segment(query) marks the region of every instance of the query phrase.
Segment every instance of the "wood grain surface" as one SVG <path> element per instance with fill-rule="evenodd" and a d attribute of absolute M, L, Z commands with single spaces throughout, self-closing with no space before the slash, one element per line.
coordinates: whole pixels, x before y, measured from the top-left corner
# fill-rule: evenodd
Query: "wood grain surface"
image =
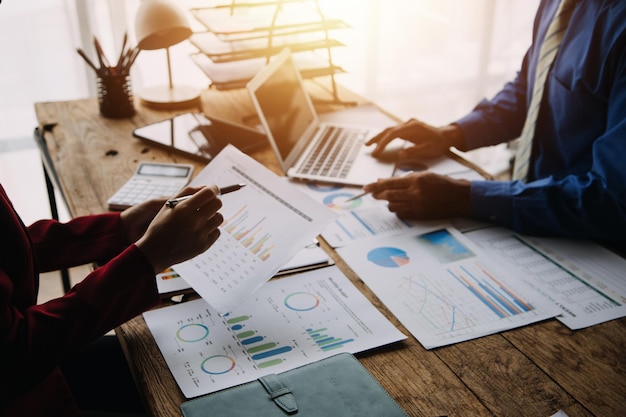
<path fill-rule="evenodd" d="M 595 416 L 626 416 L 626 318 L 572 332 L 556 319 L 450 346 L 429 350 L 423 348 L 358 277 L 328 245 L 321 242 L 339 267 L 369 300 L 409 338 L 405 341 L 356 355 L 360 360 L 410 416 L 531 416 L 548 417 L 562 408 L 570 417 Z M 58 182 L 73 217 L 107 211 L 106 201 L 133 173 L 139 160 L 193 162 L 198 173 L 203 165 L 150 146 L 131 136 L 134 128 L 165 119 L 183 111 L 172 112 L 151 110 L 136 102 L 137 115 L 127 119 L 108 119 L 100 116 L 96 98 L 72 101 L 36 103 L 35 107 L 40 130 L 45 138 L 45 149 L 58 178 Z M 116 329 L 137 382 L 150 412 L 157 417 L 181 416 L 179 406 L 185 399 L 172 376 L 143 318 L 139 316 Z M 184 110 L 202 110 L 208 115 L 255 126 L 254 110 L 245 90 L 218 91 L 208 90 L 203 93 L 201 108 Z M 268 145 L 250 155 L 275 172 L 279 173 L 275 158 Z M 312 96 L 320 102 L 332 99 L 327 85 L 308 83 Z M 343 100 L 358 104 L 367 103 L 364 99 L 341 88 L 339 96 Z M 326 103 L 320 106 L 320 112 L 342 108 L 341 104 Z"/>

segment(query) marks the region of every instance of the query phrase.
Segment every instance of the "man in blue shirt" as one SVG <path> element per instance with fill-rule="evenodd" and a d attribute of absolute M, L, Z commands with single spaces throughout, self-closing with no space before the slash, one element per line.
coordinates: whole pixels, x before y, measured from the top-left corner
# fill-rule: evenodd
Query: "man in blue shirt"
<path fill-rule="evenodd" d="M 430 173 L 420 173 L 405 177 L 384 179 L 365 186 L 364 190 L 372 193 L 375 198 L 388 200 L 390 210 L 402 218 L 425 219 L 452 217 L 472 217 L 502 225 L 524 234 L 581 237 L 621 242 L 626 241 L 626 0 L 578 0 L 575 5 L 561 45 L 546 82 L 532 144 L 530 167 L 525 181 L 475 181 L 457 180 Z M 527 52 L 516 78 L 510 82 L 491 100 L 483 100 L 466 116 L 447 126 L 434 127 L 413 119 L 379 133 L 369 144 L 378 144 L 372 154 L 378 156 L 390 141 L 398 137 L 411 141 L 414 145 L 398 153 L 399 161 L 443 155 L 451 146 L 463 151 L 510 141 L 519 137 L 526 117 L 534 82 L 536 65 L 543 38 L 559 4 L 559 0 L 541 0 L 534 23 L 533 43 Z"/>

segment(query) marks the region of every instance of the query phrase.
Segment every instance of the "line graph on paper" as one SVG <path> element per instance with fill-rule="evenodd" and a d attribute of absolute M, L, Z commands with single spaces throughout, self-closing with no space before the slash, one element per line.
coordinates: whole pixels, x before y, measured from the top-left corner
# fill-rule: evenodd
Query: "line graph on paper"
<path fill-rule="evenodd" d="M 553 317 L 559 313 L 554 305 L 525 282 L 524 276 L 502 267 L 456 230 L 449 228 L 424 233 L 419 235 L 411 234 L 383 237 L 374 241 L 362 241 L 338 250 L 339 254 L 412 334 L 428 349 L 488 335 Z"/>
<path fill-rule="evenodd" d="M 404 292 L 405 304 L 411 310 L 432 328 L 436 329 L 438 333 L 443 333 L 452 332 L 456 330 L 474 326 L 475 322 L 456 305 L 435 283 L 431 283 L 429 279 L 424 275 L 420 274 L 418 277 L 404 276 L 398 288 Z"/>
<path fill-rule="evenodd" d="M 413 275 L 403 275 L 396 279 L 397 291 L 396 296 L 400 298 L 405 308 L 411 311 L 415 320 L 419 321 L 419 327 L 428 328 L 437 335 L 452 335 L 469 332 L 474 328 L 533 312 L 535 308 L 531 302 L 498 279 L 496 275 L 480 262 L 466 262 L 445 268 L 444 276 L 420 273 Z"/>

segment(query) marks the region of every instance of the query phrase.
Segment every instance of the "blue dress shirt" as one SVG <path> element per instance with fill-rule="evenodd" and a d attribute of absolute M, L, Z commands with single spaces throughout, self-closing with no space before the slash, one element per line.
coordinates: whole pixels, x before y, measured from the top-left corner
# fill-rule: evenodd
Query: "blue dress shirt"
<path fill-rule="evenodd" d="M 537 123 L 527 181 L 474 181 L 470 189 L 475 218 L 494 222 L 525 234 L 583 237 L 621 242 L 626 242 L 626 0 L 580 0 L 576 5 L 552 70 L 548 77 Z M 543 37 L 558 6 L 559 0 L 542 0 L 534 22 L 533 43 L 527 52 L 516 78 L 507 84 L 493 99 L 480 102 L 471 113 L 456 122 L 463 129 L 468 150 L 514 140 L 520 135 L 532 91 L 536 64 Z"/>

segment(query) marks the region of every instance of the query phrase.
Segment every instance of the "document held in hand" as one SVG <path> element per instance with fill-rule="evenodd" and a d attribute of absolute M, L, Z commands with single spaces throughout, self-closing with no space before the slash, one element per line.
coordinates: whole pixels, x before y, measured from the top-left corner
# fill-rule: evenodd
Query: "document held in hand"
<path fill-rule="evenodd" d="M 174 270 L 183 277 L 188 284 L 218 312 L 225 313 L 242 302 L 284 266 L 299 250 L 307 245 L 336 218 L 336 214 L 323 205 L 315 201 L 230 144 L 220 152 L 194 179 L 190 185 L 195 186 L 216 184 L 220 186 L 229 184 L 246 183 L 245 187 L 235 192 L 220 196 L 223 205 L 220 211 L 224 218 L 219 239 L 205 252 L 187 261 L 173 266 Z"/>

